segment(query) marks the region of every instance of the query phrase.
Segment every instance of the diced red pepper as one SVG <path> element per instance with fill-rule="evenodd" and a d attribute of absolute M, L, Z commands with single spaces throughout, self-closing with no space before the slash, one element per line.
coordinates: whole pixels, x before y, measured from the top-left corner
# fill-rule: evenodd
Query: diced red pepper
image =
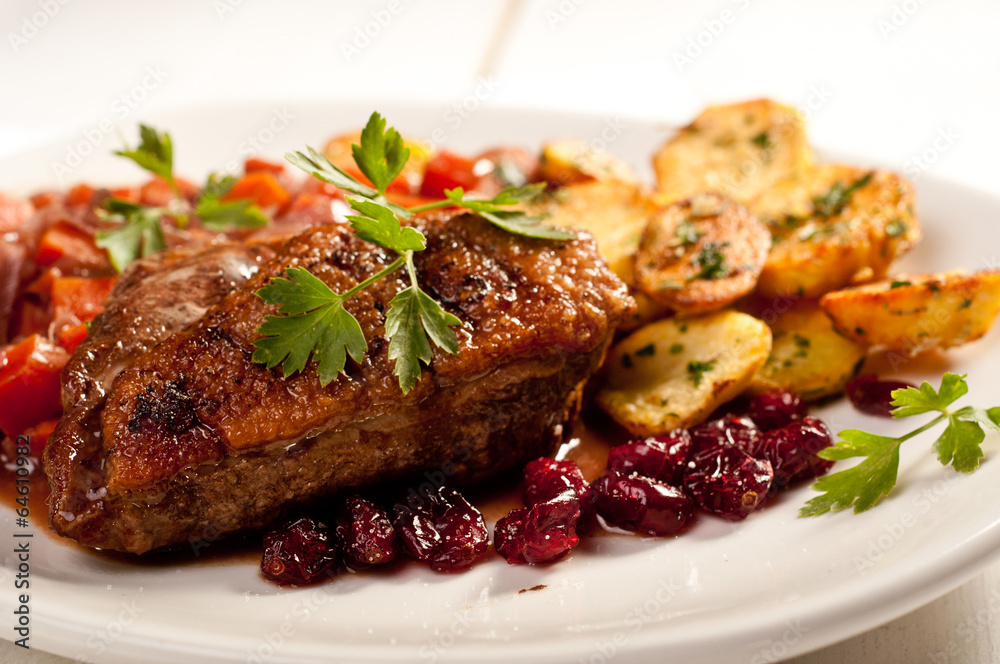
<path fill-rule="evenodd" d="M 119 187 L 111 190 L 111 197 L 137 204 L 141 203 L 141 188 L 135 187 Z"/>
<path fill-rule="evenodd" d="M 51 225 L 43 234 L 36 249 L 35 262 L 42 266 L 49 266 L 65 256 L 69 256 L 75 263 L 90 266 L 100 266 L 107 263 L 107 254 L 94 243 L 94 236 L 64 220 Z"/>
<path fill-rule="evenodd" d="M 474 172 L 477 161 L 442 149 L 427 164 L 420 192 L 424 196 L 439 199 L 444 198 L 446 189 L 461 187 L 466 191 L 475 190 L 479 184 L 481 177 Z"/>
<path fill-rule="evenodd" d="M 91 186 L 84 184 L 78 184 L 70 189 L 66 194 L 64 200 L 64 204 L 68 206 L 74 206 L 89 205 L 96 190 Z"/>
<path fill-rule="evenodd" d="M 40 192 L 31 196 L 30 200 L 35 209 L 40 209 L 56 203 L 59 199 L 59 194 L 54 191 L 43 191 L 45 192 Z"/>
<path fill-rule="evenodd" d="M 84 277 L 57 277 L 52 280 L 51 289 L 51 300 L 55 318 L 59 319 L 64 316 L 71 315 L 81 322 L 89 322 L 104 309 L 103 302 L 108 297 L 117 281 L 117 277 L 94 278 Z"/>
<path fill-rule="evenodd" d="M 18 435 L 30 427 L 61 413 L 60 388 L 60 372 L 68 359 L 68 355 L 63 349 L 51 344 L 38 335 L 31 335 L 15 345 L 9 346 L 0 351 L 0 429 L 8 436 Z"/>
<path fill-rule="evenodd" d="M 283 207 L 289 203 L 291 197 L 276 179 L 273 174 L 267 171 L 256 171 L 248 173 L 238 180 L 223 198 L 224 201 L 249 200 L 262 208 L 273 206 Z"/>
<path fill-rule="evenodd" d="M 56 341 L 59 346 L 66 350 L 66 352 L 72 354 L 88 335 L 89 331 L 87 323 L 81 323 L 64 327 L 56 333 Z"/>
<path fill-rule="evenodd" d="M 35 211 L 32 203 L 27 200 L 15 198 L 0 194 L 0 233 L 4 233 L 16 230 Z"/>
<path fill-rule="evenodd" d="M 258 158 L 249 158 L 245 161 L 244 172 L 248 173 L 260 171 L 264 171 L 276 174 L 280 174 L 284 172 L 285 168 L 283 164 Z"/>

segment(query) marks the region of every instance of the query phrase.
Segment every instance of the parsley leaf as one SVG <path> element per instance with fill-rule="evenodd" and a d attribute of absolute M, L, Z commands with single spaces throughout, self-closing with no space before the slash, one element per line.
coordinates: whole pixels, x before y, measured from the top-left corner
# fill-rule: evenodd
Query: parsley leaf
<path fill-rule="evenodd" d="M 144 169 L 165 179 L 174 192 L 179 195 L 178 188 L 173 173 L 173 162 L 172 143 L 169 133 L 165 132 L 161 133 L 146 125 L 140 124 L 140 145 L 134 150 L 128 150 L 116 151 L 114 154 L 128 158 Z"/>
<path fill-rule="evenodd" d="M 347 355 L 360 364 L 368 347 L 359 322 L 342 306 L 346 296 L 335 294 L 327 285 L 304 268 L 291 267 L 286 270 L 289 279 L 277 278 L 256 292 L 265 302 L 280 305 L 279 310 L 285 316 L 267 316 L 258 331 L 264 336 L 252 344 L 257 348 L 252 355 L 252 361 L 264 364 L 270 369 L 282 364 L 285 379 L 304 368 L 312 355 L 318 362 L 317 373 L 322 385 L 326 385 L 344 371 Z"/>
<path fill-rule="evenodd" d="M 867 510 L 876 504 L 895 487 L 898 472 L 899 450 L 902 443 L 943 422 L 948 425 L 932 445 L 938 459 L 945 466 L 951 465 L 958 472 L 969 473 L 975 471 L 984 455 L 981 445 L 988 427 L 1000 431 L 1000 406 L 986 410 L 969 406 L 951 412 L 947 407 L 969 391 L 964 376 L 946 372 L 937 391 L 926 381 L 918 388 L 907 387 L 893 392 L 894 418 L 901 418 L 931 412 L 940 413 L 935 419 L 896 439 L 856 430 L 842 431 L 837 445 L 819 451 L 819 457 L 836 460 L 859 456 L 867 458 L 855 467 L 818 479 L 812 487 L 823 494 L 809 500 L 800 511 L 800 516 L 813 516 L 854 506 L 855 513 Z"/>
<path fill-rule="evenodd" d="M 359 145 L 353 143 L 352 152 L 355 162 L 361 171 L 373 184 L 380 195 L 384 196 L 388 185 L 399 175 L 409 158 L 410 150 L 405 147 L 402 137 L 394 128 L 385 129 L 386 121 L 375 111 L 362 131 Z"/>
<path fill-rule="evenodd" d="M 862 463 L 850 469 L 819 478 L 812 488 L 826 493 L 809 500 L 800 512 L 800 516 L 812 516 L 853 506 L 856 513 L 869 509 L 892 490 L 896 482 L 899 459 L 899 448 L 902 441 L 857 430 L 847 430 L 839 433 L 843 441 L 819 454 L 824 458 L 839 459 L 860 456 L 867 457 Z"/>
<path fill-rule="evenodd" d="M 388 208 L 371 201 L 347 197 L 348 205 L 365 216 L 348 216 L 347 218 L 361 239 L 395 251 L 401 253 L 408 251 L 422 251 L 426 245 L 424 236 L 418 230 L 408 227 L 402 227 L 396 215 Z"/>
<path fill-rule="evenodd" d="M 386 317 L 385 330 L 390 339 L 389 358 L 395 361 L 394 372 L 404 393 L 412 389 L 421 370 L 420 363 L 429 364 L 432 358 L 432 351 L 428 338 L 437 346 L 448 353 L 458 353 L 458 345 L 455 333 L 448 327 L 458 325 L 462 322 L 455 316 L 444 311 L 439 304 L 416 286 L 416 278 L 411 271 L 411 286 L 400 291 L 392 300 Z"/>
<path fill-rule="evenodd" d="M 444 191 L 448 203 L 473 211 L 494 225 L 513 234 L 529 237 L 545 239 L 576 239 L 574 233 L 543 225 L 540 218 L 531 217 L 520 211 L 504 209 L 505 207 L 533 199 L 545 189 L 545 183 L 539 183 L 518 187 L 508 187 L 489 199 L 469 198 L 461 187 Z"/>
<path fill-rule="evenodd" d="M 333 164 L 328 158 L 311 147 L 307 147 L 308 154 L 298 151 L 286 154 L 285 158 L 288 162 L 322 180 L 332 184 L 349 193 L 368 198 L 375 198 L 379 192 L 369 186 L 362 183 Z"/>
<path fill-rule="evenodd" d="M 120 273 L 132 262 L 165 249 L 167 245 L 161 224 L 161 220 L 167 209 L 157 207 L 146 207 L 118 199 L 111 198 L 105 204 L 105 209 L 97 211 L 98 216 L 106 220 L 121 223 L 117 228 L 101 230 L 96 233 L 95 245 L 106 250 L 113 266 Z"/>
<path fill-rule="evenodd" d="M 371 187 L 362 183 L 330 162 L 328 158 L 311 147 L 307 147 L 308 154 L 300 152 L 288 153 L 284 156 L 288 162 L 318 178 L 356 196 L 377 201 L 388 207 L 399 216 L 405 218 L 410 216 L 411 211 L 397 205 L 384 201 L 379 192 Z"/>
<path fill-rule="evenodd" d="M 258 206 L 247 200 L 221 201 L 235 183 L 235 178 L 229 175 L 221 176 L 211 175 L 197 203 L 195 211 L 205 228 L 216 231 L 222 231 L 232 228 L 255 228 L 267 225 L 268 220 Z"/>
<path fill-rule="evenodd" d="M 368 349 L 358 321 L 343 308 L 343 303 L 365 288 L 405 265 L 409 274 L 410 286 L 402 290 L 391 300 L 385 323 L 386 336 L 389 340 L 389 359 L 394 361 L 394 373 L 404 394 L 412 389 L 420 373 L 420 363 L 429 364 L 433 356 L 431 342 L 448 353 L 458 353 L 457 337 L 450 326 L 461 325 L 460 319 L 444 310 L 438 303 L 419 288 L 412 254 L 425 248 L 427 239 L 416 229 L 403 226 L 391 209 L 373 201 L 348 197 L 347 202 L 360 214 L 348 217 L 359 238 L 397 252 L 399 257 L 378 273 L 369 277 L 342 294 L 335 293 L 320 280 L 301 267 L 286 270 L 292 280 L 277 278 L 256 293 L 266 302 L 279 305 L 282 316 L 269 316 L 259 329 L 264 338 L 257 341 L 252 360 L 272 368 L 282 364 L 285 378 L 304 369 L 311 356 L 319 360 L 318 373 L 324 386 L 344 370 L 347 355 L 359 363 Z"/>
<path fill-rule="evenodd" d="M 963 376 L 950 373 L 945 373 L 939 390 L 935 390 L 928 382 L 923 382 L 919 388 L 909 387 L 892 392 L 893 399 L 892 404 L 895 408 L 892 413 L 894 418 L 900 418 L 937 410 L 940 411 L 968 392 L 968 388 Z"/>

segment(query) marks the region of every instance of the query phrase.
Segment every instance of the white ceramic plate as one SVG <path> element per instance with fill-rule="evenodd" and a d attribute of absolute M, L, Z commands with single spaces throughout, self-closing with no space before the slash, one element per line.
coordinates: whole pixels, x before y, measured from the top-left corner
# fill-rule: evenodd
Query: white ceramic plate
<path fill-rule="evenodd" d="M 689 534 L 668 541 L 619 536 L 590 539 L 569 560 L 544 568 L 511 567 L 496 557 L 464 574 L 442 575 L 411 565 L 398 573 L 345 576 L 323 586 L 289 591 L 263 582 L 252 561 L 217 565 L 133 565 L 88 554 L 37 531 L 31 545 L 32 647 L 92 662 L 231 662 L 414 662 L 601 662 L 720 661 L 770 662 L 829 644 L 900 616 L 954 588 L 983 568 L 1000 548 L 1000 463 L 994 458 L 969 478 L 940 467 L 928 453 L 933 433 L 909 442 L 903 450 L 898 491 L 876 509 L 861 515 L 842 513 L 807 520 L 796 518 L 797 509 L 812 493 L 802 486 L 738 525 L 704 516 Z M 193 176 L 242 160 L 256 143 L 269 158 L 364 122 L 373 107 L 366 104 L 310 103 L 286 106 L 249 105 L 168 113 L 141 119 L 172 131 L 179 172 Z M 455 149 L 472 151 L 495 144 L 516 143 L 532 146 L 554 136 L 576 136 L 606 144 L 648 174 L 649 155 L 668 133 L 667 128 L 606 118 L 480 108 L 464 119 L 453 110 L 379 104 L 380 110 L 405 133 L 442 138 Z M 997 266 L 1000 200 L 925 176 L 919 183 L 919 205 L 926 237 L 901 267 L 924 270 Z M 60 184 L 55 168 L 74 151 L 84 159 L 61 183 L 136 181 L 135 167 L 106 155 L 120 144 L 114 133 L 100 139 L 92 132 L 0 164 L 0 182 L 5 190 L 23 191 Z M 972 402 L 985 407 L 999 404 L 1000 335 L 996 329 L 983 340 L 950 353 L 945 361 L 912 363 L 898 372 L 909 379 L 937 382 L 943 369 L 969 374 Z M 887 433 L 905 431 L 911 424 L 865 417 L 841 401 L 818 411 L 836 431 L 854 426 Z M 14 600 L 12 547 L 4 547 L 0 611 L 10 618 Z M 4 532 L 14 531 L 11 506 L 0 507 Z M 997 453 L 997 435 L 990 433 L 984 446 L 988 455 Z M 519 593 L 544 583 L 544 590 Z"/>

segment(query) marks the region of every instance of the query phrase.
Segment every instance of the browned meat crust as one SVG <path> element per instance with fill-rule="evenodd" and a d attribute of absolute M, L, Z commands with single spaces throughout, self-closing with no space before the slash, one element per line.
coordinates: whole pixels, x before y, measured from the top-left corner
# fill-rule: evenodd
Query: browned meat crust
<path fill-rule="evenodd" d="M 624 287 L 599 258 L 592 240 L 549 242 L 513 237 L 472 215 L 440 214 L 413 220 L 428 239 L 428 249 L 416 256 L 423 287 L 462 321 L 459 355 L 437 354 L 412 391 L 403 396 L 393 375 L 382 323 L 389 301 L 404 285 L 400 272 L 364 291 L 346 305 L 364 329 L 370 352 L 360 366 L 348 361 L 347 374 L 323 388 L 311 369 L 286 379 L 249 360 L 264 316 L 275 313 L 254 292 L 290 266 L 304 266 L 340 293 L 385 266 L 395 257 L 358 239 L 344 226 L 329 225 L 309 230 L 276 247 L 225 245 L 197 252 L 173 253 L 141 264 L 124 275 L 108 307 L 66 369 L 64 400 L 67 414 L 51 438 L 45 459 L 52 489 L 50 520 L 55 531 L 89 546 L 141 553 L 159 547 L 268 523 L 285 507 L 335 492 L 439 468 L 456 481 L 471 481 L 495 474 L 551 450 L 565 422 L 576 410 L 583 381 L 597 368 L 619 320 L 631 304 Z"/>

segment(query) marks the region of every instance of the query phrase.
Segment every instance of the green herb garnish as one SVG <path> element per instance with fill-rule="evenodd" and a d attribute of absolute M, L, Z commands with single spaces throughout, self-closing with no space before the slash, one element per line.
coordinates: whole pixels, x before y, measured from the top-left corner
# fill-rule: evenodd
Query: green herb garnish
<path fill-rule="evenodd" d="M 947 425 L 933 446 L 939 461 L 946 466 L 951 465 L 957 472 L 970 473 L 976 469 L 984 455 L 980 445 L 984 438 L 986 429 L 1000 430 L 1000 406 L 986 410 L 968 406 L 952 411 L 946 408 L 969 391 L 964 376 L 945 372 L 938 391 L 925 381 L 919 389 L 910 387 L 892 391 L 893 418 L 902 418 L 932 412 L 941 413 L 931 421 L 898 438 L 887 437 L 858 430 L 847 430 L 840 433 L 841 440 L 834 446 L 820 451 L 819 456 L 826 459 L 837 460 L 855 457 L 867 457 L 860 464 L 849 469 L 819 478 L 812 488 L 824 494 L 810 499 L 800 511 L 800 516 L 812 516 L 853 507 L 855 513 L 861 513 L 875 505 L 894 488 L 897 481 L 900 444 L 946 421 Z"/>
<path fill-rule="evenodd" d="M 721 250 L 728 246 L 728 242 L 719 243 L 713 242 L 706 242 L 697 254 L 692 258 L 692 262 L 695 267 L 699 268 L 699 272 L 688 278 L 689 281 L 697 278 L 708 279 L 716 279 L 724 277 L 728 274 L 729 269 L 725 264 L 725 257 Z"/>
<path fill-rule="evenodd" d="M 828 192 L 824 195 L 813 198 L 812 202 L 815 216 L 822 218 L 828 218 L 840 214 L 850 201 L 851 196 L 870 182 L 875 173 L 869 172 L 845 188 L 840 182 L 835 183 Z"/>
<path fill-rule="evenodd" d="M 691 221 L 685 220 L 676 226 L 675 235 L 680 244 L 693 244 L 704 235 Z"/>
<path fill-rule="evenodd" d="M 703 376 L 706 372 L 711 371 L 714 367 L 716 360 L 711 360 L 706 362 L 702 362 L 697 360 L 690 360 L 687 366 L 687 371 L 690 379 L 696 388 L 700 386 Z"/>
<path fill-rule="evenodd" d="M 317 360 L 319 379 L 324 386 L 345 370 L 347 356 L 360 363 L 368 349 L 358 321 L 342 306 L 348 299 L 405 265 L 410 285 L 394 297 L 386 314 L 385 330 L 389 343 L 388 354 L 403 393 L 411 391 L 419 377 L 422 365 L 431 363 L 434 346 L 448 353 L 458 353 L 458 341 L 452 328 L 461 324 L 461 320 L 446 311 L 419 287 L 413 256 L 425 248 L 426 238 L 414 228 L 403 226 L 400 220 L 419 212 L 455 206 L 471 210 L 499 228 L 518 235 L 546 239 L 574 239 L 575 234 L 547 226 L 510 207 L 532 199 L 545 189 L 545 183 L 506 188 L 488 200 L 468 196 L 461 187 L 445 191 L 446 199 L 410 209 L 390 203 L 386 198 L 387 187 L 401 172 L 410 156 L 401 135 L 377 113 L 373 113 L 352 152 L 356 165 L 373 186 L 358 181 L 312 148 L 286 155 L 287 161 L 355 196 L 346 198 L 358 215 L 348 217 L 359 238 L 395 252 L 398 257 L 384 269 L 339 295 L 317 278 L 301 268 L 289 268 L 289 279 L 277 278 L 256 293 L 268 304 L 279 306 L 279 316 L 268 316 L 259 331 L 264 337 L 253 344 L 257 347 L 252 359 L 271 368 L 281 365 L 285 378 L 305 368 L 311 356 Z"/>
<path fill-rule="evenodd" d="M 183 230 L 187 225 L 189 216 L 192 211 L 200 218 L 204 227 L 219 232 L 234 228 L 253 228 L 266 225 L 269 219 L 251 201 L 236 201 L 224 202 L 220 199 L 231 189 L 236 180 L 230 176 L 210 176 L 193 210 L 181 192 L 173 172 L 173 157 L 172 142 L 168 132 L 161 133 L 146 125 L 140 125 L 140 143 L 137 149 L 117 151 L 113 154 L 128 158 L 147 171 L 162 178 L 169 186 L 175 198 L 166 206 L 145 206 L 111 197 L 97 213 L 101 218 L 118 223 L 119 227 L 98 231 L 95 244 L 107 251 L 113 266 L 120 272 L 138 258 L 143 258 L 166 248 L 162 222 L 165 216 L 173 217 L 178 228 Z"/>

